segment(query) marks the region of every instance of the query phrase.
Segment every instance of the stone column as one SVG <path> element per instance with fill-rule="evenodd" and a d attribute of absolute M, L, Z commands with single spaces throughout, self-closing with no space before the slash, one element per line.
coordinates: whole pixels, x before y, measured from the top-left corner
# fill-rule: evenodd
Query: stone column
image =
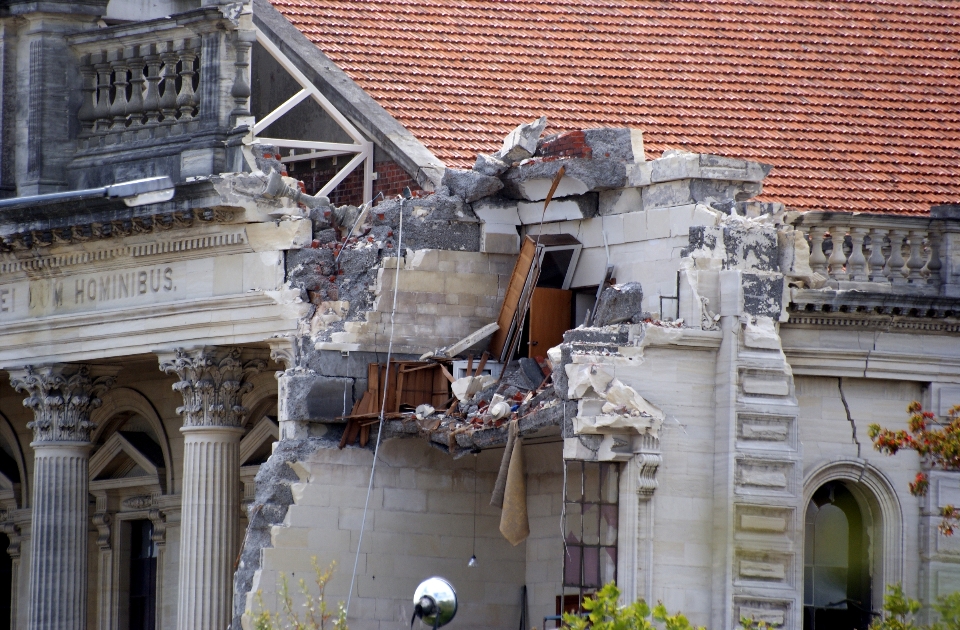
<path fill-rule="evenodd" d="M 241 361 L 239 349 L 204 348 L 189 351 L 179 350 L 172 354 L 159 357 L 161 370 L 176 374 L 180 379 L 173 387 L 183 395 L 184 405 L 176 410 L 184 419 L 182 430 L 185 439 L 180 540 L 180 569 L 177 630 L 223 630 L 229 626 L 232 615 L 233 565 L 238 548 L 239 496 L 239 441 L 246 410 L 240 403 L 242 395 L 253 387 L 245 378 L 267 367 L 263 360 Z"/>
<path fill-rule="evenodd" d="M 89 522 L 88 467 L 91 429 L 95 427 L 89 420 L 90 411 L 100 405 L 99 394 L 113 385 L 114 379 L 105 375 L 94 379 L 86 366 L 56 365 L 10 371 L 11 382 L 15 390 L 29 394 L 23 405 L 33 410 L 35 420 L 27 425 L 34 431 L 34 451 L 33 512 L 30 543 L 29 614 L 28 629 L 33 630 L 85 630 L 87 618 L 87 546 Z"/>

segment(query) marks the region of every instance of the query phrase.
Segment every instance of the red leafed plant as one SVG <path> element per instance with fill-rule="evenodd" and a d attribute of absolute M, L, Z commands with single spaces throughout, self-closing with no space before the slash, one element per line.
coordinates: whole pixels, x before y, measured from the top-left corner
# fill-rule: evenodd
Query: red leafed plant
<path fill-rule="evenodd" d="M 915 450 L 930 466 L 952 471 L 960 471 L 960 405 L 952 407 L 944 419 L 938 420 L 934 413 L 924 410 L 919 402 L 915 401 L 908 406 L 907 410 L 910 415 L 908 422 L 908 430 L 896 430 L 883 429 L 877 424 L 870 424 L 869 429 L 869 436 L 873 440 L 876 450 L 892 455 L 903 449 Z M 960 508 L 949 505 L 940 509 L 942 520 L 939 529 L 941 533 L 948 536 L 953 534 L 956 527 L 960 527 Z M 917 496 L 925 495 L 929 486 L 929 479 L 926 473 L 920 471 L 909 485 L 911 493 Z"/>

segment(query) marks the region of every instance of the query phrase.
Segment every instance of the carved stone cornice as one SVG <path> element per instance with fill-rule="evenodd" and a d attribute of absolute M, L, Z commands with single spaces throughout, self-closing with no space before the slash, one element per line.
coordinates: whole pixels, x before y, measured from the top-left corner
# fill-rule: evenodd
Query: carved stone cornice
<path fill-rule="evenodd" d="M 177 349 L 172 355 L 160 356 L 160 369 L 169 374 L 175 374 L 181 379 L 172 387 L 184 397 L 184 405 L 177 408 L 177 413 L 184 417 L 184 427 L 240 427 L 248 410 L 241 405 L 242 395 L 251 390 L 253 386 L 248 379 L 266 368 L 266 361 L 259 359 L 253 359 L 245 362 L 241 360 L 240 350 L 236 348 L 222 348 L 206 347 L 201 349 L 189 350 Z"/>
<path fill-rule="evenodd" d="M 90 412 L 101 405 L 100 395 L 114 385 L 116 379 L 112 376 L 92 377 L 89 366 L 62 365 L 30 366 L 10 372 L 11 383 L 16 391 L 29 394 L 22 404 L 34 412 L 34 420 L 26 425 L 33 430 L 35 443 L 52 442 L 89 442 L 91 430 L 96 427 L 90 420 Z"/>

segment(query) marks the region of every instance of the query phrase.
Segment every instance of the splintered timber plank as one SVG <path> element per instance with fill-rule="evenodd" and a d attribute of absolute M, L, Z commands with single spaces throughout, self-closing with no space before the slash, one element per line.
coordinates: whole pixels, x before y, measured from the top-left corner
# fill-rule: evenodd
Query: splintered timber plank
<path fill-rule="evenodd" d="M 524 239 L 508 285 L 497 321 L 499 328 L 494 334 L 490 343 L 491 354 L 498 357 L 502 355 L 505 346 L 511 336 L 511 323 L 519 307 L 524 288 L 534 261 L 536 250 L 535 241 L 528 235 Z"/>

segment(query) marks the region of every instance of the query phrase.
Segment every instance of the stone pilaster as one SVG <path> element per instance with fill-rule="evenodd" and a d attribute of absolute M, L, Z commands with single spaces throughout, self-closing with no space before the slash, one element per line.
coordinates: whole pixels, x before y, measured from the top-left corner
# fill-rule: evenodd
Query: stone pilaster
<path fill-rule="evenodd" d="M 183 395 L 184 405 L 177 410 L 184 419 L 184 459 L 180 543 L 180 569 L 177 630 L 226 629 L 232 618 L 233 563 L 238 550 L 239 466 L 239 441 L 246 410 L 240 403 L 243 394 L 253 387 L 246 379 L 267 366 L 263 360 L 241 361 L 239 349 L 203 348 L 189 351 L 179 350 L 172 354 L 159 357 L 161 370 L 176 374 L 180 379 L 173 387 Z"/>
<path fill-rule="evenodd" d="M 34 470 L 29 592 L 29 629 L 34 630 L 85 630 L 87 613 L 87 546 L 89 523 L 88 490 L 88 464 L 90 448 L 90 433 L 94 426 L 89 420 L 90 411 L 100 405 L 99 394 L 113 385 L 114 379 L 108 376 L 93 378 L 86 366 L 57 365 L 10 371 L 11 382 L 15 390 L 29 394 L 23 405 L 33 410 L 35 420 L 27 425 L 34 431 Z"/>

